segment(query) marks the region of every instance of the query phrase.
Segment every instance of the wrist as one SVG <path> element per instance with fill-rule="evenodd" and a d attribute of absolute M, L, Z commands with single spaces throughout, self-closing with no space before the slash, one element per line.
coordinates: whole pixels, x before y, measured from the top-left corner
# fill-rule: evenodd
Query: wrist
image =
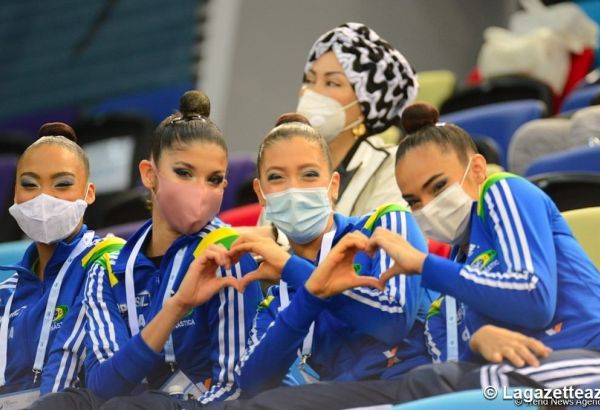
<path fill-rule="evenodd" d="M 181 303 L 177 298 L 175 294 L 173 297 L 167 299 L 163 308 L 171 312 L 175 317 L 179 319 L 184 317 L 194 306 L 189 306 L 185 303 Z"/>
<path fill-rule="evenodd" d="M 306 290 L 312 295 L 320 299 L 324 299 L 328 297 L 329 297 L 320 287 L 316 285 L 314 279 L 313 281 L 311 276 L 307 281 L 305 285 Z"/>
<path fill-rule="evenodd" d="M 424 264 L 427 256 L 425 253 L 419 252 L 417 251 L 416 255 L 415 268 L 415 273 L 419 273 L 420 274 L 422 273 Z"/>

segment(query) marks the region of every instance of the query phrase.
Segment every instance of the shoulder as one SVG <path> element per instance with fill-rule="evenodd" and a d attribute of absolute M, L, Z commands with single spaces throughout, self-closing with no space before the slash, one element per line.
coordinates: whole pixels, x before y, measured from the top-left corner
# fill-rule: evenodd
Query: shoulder
<path fill-rule="evenodd" d="M 479 196 L 477 210 L 478 216 L 484 220 L 487 218 L 488 213 L 499 206 L 507 206 L 521 209 L 521 205 L 527 204 L 531 205 L 545 202 L 548 198 L 539 188 L 524 178 L 510 173 L 497 173 L 487 178 L 482 185 Z"/>
<path fill-rule="evenodd" d="M 374 209 L 370 212 L 362 217 L 359 226 L 364 231 L 371 233 L 378 227 L 385 223 L 389 225 L 391 220 L 395 220 L 398 225 L 406 216 L 411 214 L 410 208 L 402 203 L 392 202 L 380 206 Z"/>

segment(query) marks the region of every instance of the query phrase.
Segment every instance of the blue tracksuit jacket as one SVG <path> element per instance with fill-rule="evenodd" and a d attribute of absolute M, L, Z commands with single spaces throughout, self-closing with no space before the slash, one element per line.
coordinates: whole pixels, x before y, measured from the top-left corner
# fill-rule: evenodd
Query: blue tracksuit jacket
<path fill-rule="evenodd" d="M 489 177 L 484 184 L 479 201 L 474 205 L 471 217 L 470 243 L 464 264 L 430 255 L 426 259 L 422 274 L 423 285 L 457 299 L 459 355 L 462 359 L 469 359 L 471 354 L 467 343 L 471 335 L 484 324 L 493 324 L 523 333 L 540 340 L 554 349 L 585 347 L 600 349 L 600 274 L 573 236 L 567 224 L 550 198 L 531 183 L 522 178 L 505 173 Z M 445 303 L 436 303 L 430 312 L 427 324 L 427 341 L 434 359 L 443 361 L 446 357 Z"/>
<path fill-rule="evenodd" d="M 281 278 L 288 284 L 290 305 L 280 311 L 281 300 L 278 287 L 271 288 L 270 295 L 263 303 L 255 318 L 247 352 L 242 359 L 236 372 L 239 384 L 245 394 L 250 395 L 281 384 L 288 370 L 298 357 L 298 350 L 308 332 L 311 323 L 315 320 L 314 342 L 308 363 L 319 375 L 321 380 L 358 380 L 382 377 L 383 373 L 393 364 L 396 373 L 432 361 L 426 352 L 422 324 L 430 301 L 426 301 L 419 276 L 399 276 L 388 282 L 385 292 L 362 287 L 349 290 L 340 295 L 324 300 L 311 295 L 303 285 L 315 268 L 316 263 L 293 255 L 284 267 Z M 333 241 L 334 246 L 346 233 L 359 230 L 368 235 L 379 225 L 400 233 L 419 249 L 426 251 L 426 243 L 411 214 L 403 210 L 382 211 L 384 206 L 374 214 L 362 218 L 334 215 L 336 231 Z M 382 250 L 372 258 L 363 253 L 358 253 L 355 259 L 355 268 L 359 274 L 377 277 L 391 266 L 392 261 Z"/>
<path fill-rule="evenodd" d="M 71 264 L 65 275 L 58 298 L 50 331 L 42 374 L 34 385 L 32 370 L 44 315 L 50 291 L 59 271 L 73 250 L 88 230 L 85 224 L 70 243 L 59 242 L 45 269 L 42 281 L 33 271 L 38 258 L 35 244 L 31 244 L 26 251 L 21 262 L 14 266 L 5 266 L 0 269 L 16 271 L 12 276 L 0 284 L 0 305 L 3 311 L 10 295 L 15 291 L 10 316 L 6 376 L 6 384 L 0 391 L 2 393 L 23 390 L 40 386 L 42 393 L 61 390 L 67 387 L 77 385 L 78 373 L 81 368 L 82 344 L 65 357 L 63 363 L 50 361 L 51 351 L 60 349 L 66 336 L 71 333 L 74 323 L 70 320 L 82 315 L 82 298 L 86 274 L 86 270 L 82 261 L 90 258 L 97 248 L 100 239 L 95 235 L 92 242 Z"/>
<path fill-rule="evenodd" d="M 85 362 L 87 387 L 105 399 L 116 396 L 129 394 L 146 379 L 150 388 L 159 388 L 171 372 L 165 361 L 164 352 L 158 354 L 148 347 L 139 334 L 132 337 L 129 329 L 125 287 L 125 269 L 128 258 L 136 241 L 151 224 L 149 220 L 127 243 L 114 263 L 108 265 L 98 263 L 91 267 L 85 298 L 87 309 L 87 353 Z M 258 284 L 252 284 L 243 295 L 232 288 L 225 288 L 204 305 L 195 308 L 177 324 L 172 334 L 177 366 L 195 383 L 201 383 L 211 380 L 211 387 L 200 399 L 203 403 L 235 398 L 240 394 L 233 378 L 234 366 L 244 349 L 254 313 L 262 297 Z M 222 222 L 216 218 L 197 234 L 181 236 L 171 245 L 164 256 L 158 269 L 143 253 L 144 245 L 135 260 L 134 281 L 138 319 L 141 330 L 160 310 L 175 254 L 182 248 L 186 248 L 181 267 L 173 286 L 173 292 L 177 291 L 198 246 L 204 246 L 202 240 L 215 241 L 214 234 L 223 230 Z M 246 254 L 229 272 L 221 268 L 216 274 L 240 277 L 247 272 L 256 269 L 255 261 Z"/>

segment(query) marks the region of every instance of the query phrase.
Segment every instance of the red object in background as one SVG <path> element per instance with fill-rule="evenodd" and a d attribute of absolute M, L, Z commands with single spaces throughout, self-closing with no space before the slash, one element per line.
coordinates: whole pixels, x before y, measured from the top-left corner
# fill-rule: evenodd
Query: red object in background
<path fill-rule="evenodd" d="M 450 256 L 451 250 L 451 246 L 448 244 L 429 239 L 428 242 L 429 253 L 437 255 L 444 258 L 448 258 Z"/>
<path fill-rule="evenodd" d="M 562 94 L 554 96 L 554 103 L 553 107 L 555 107 L 553 114 L 557 112 L 564 99 L 579 83 L 590 71 L 593 67 L 595 56 L 594 50 L 590 48 L 586 48 L 581 54 L 571 54 L 571 60 L 569 73 Z M 473 87 L 479 85 L 484 80 L 478 68 L 474 67 L 468 74 L 466 80 L 466 85 L 469 87 Z"/>
<path fill-rule="evenodd" d="M 227 210 L 218 215 L 218 216 L 222 221 L 231 225 L 232 226 L 256 226 L 262 209 L 261 205 L 258 203 L 241 206 Z"/>
<path fill-rule="evenodd" d="M 560 107 L 564 99 L 581 81 L 590 71 L 593 67 L 595 56 L 594 48 L 587 48 L 580 54 L 571 54 L 571 64 L 569 74 L 561 95 L 555 97 L 555 107 Z"/>

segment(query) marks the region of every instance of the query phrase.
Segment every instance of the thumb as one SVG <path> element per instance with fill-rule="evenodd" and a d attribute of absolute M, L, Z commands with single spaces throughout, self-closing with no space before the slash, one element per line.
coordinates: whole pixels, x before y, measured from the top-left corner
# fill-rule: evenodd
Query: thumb
<path fill-rule="evenodd" d="M 259 269 L 250 272 L 245 275 L 240 279 L 239 280 L 239 286 L 238 291 L 242 293 L 243 293 L 248 285 L 253 282 L 261 279 L 261 277 L 260 266 Z"/>
<path fill-rule="evenodd" d="M 240 284 L 238 279 L 234 277 L 230 276 L 226 276 L 220 279 L 219 287 L 219 290 L 222 289 L 227 286 L 233 287 L 235 289 L 239 292 L 240 290 Z"/>
<path fill-rule="evenodd" d="M 394 276 L 395 276 L 401 273 L 400 269 L 396 263 L 394 263 L 391 267 L 380 275 L 379 281 L 383 284 L 384 284 L 390 279 Z"/>
<path fill-rule="evenodd" d="M 356 276 L 356 277 L 353 282 L 354 287 L 360 287 L 358 286 L 374 288 L 383 291 L 385 287 L 385 283 L 379 282 L 381 281 L 377 278 L 368 276 Z"/>

